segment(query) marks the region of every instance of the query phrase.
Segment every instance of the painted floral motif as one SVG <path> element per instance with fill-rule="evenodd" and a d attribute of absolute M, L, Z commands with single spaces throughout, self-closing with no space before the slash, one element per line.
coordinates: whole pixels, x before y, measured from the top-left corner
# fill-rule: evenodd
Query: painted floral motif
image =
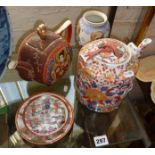
<path fill-rule="evenodd" d="M 80 30 L 78 35 L 79 35 L 78 39 L 79 43 L 79 45 L 83 45 L 87 43 L 91 40 L 92 34 L 94 32 L 101 32 L 103 33 L 103 37 L 108 37 L 110 29 L 110 25 L 108 21 L 106 22 L 101 26 L 97 26 L 91 25 L 84 21 L 86 20 L 83 20 L 83 17 L 82 17 L 79 22 L 79 24 Z"/>
<path fill-rule="evenodd" d="M 66 108 L 61 100 L 58 100 L 57 98 L 49 96 L 43 96 L 32 102 L 26 109 L 25 114 L 25 118 L 26 124 L 29 129 L 35 133 L 39 135 L 48 135 L 54 132 L 55 132 L 62 127 L 66 120 Z"/>
<path fill-rule="evenodd" d="M 96 89 L 95 89 L 91 88 L 93 89 L 89 88 L 86 90 L 86 94 L 88 97 L 89 98 L 93 99 L 91 100 L 101 101 L 106 99 L 106 96 L 98 90 Z"/>
<path fill-rule="evenodd" d="M 74 116 L 73 110 L 70 104 L 60 96 L 50 93 L 40 93 L 42 94 L 38 94 L 31 97 L 27 100 L 23 102 L 17 111 L 15 120 L 17 129 L 23 139 L 30 143 L 37 145 L 43 145 L 52 144 L 58 141 L 66 135 L 70 131 L 73 124 Z M 50 116 L 52 117 L 54 116 L 50 114 L 52 114 L 54 110 L 51 110 L 54 109 L 58 111 L 58 112 L 55 116 L 55 118 L 60 119 L 58 116 L 62 113 L 61 117 L 65 114 L 66 119 L 64 125 L 60 126 L 59 130 L 54 131 L 50 129 L 52 128 L 50 127 L 48 132 L 51 131 L 48 135 L 46 131 L 45 133 L 47 134 L 41 134 L 37 131 L 38 132 L 34 132 L 34 130 L 31 130 L 30 125 L 36 127 L 36 123 L 41 129 L 46 129 L 42 127 L 42 123 L 40 127 L 39 121 L 43 120 L 45 118 L 46 114 L 49 114 L 47 125 L 49 125 L 48 122 L 52 121 L 54 120 L 51 120 Z M 29 122 L 32 124 L 25 124 L 32 120 L 29 120 L 31 119 L 26 120 L 25 116 L 31 118 L 33 117 L 34 122 Z M 41 111 L 44 113 L 43 117 L 38 120 L 36 119 L 41 115 Z M 57 120 L 54 122 L 51 124 L 56 124 Z M 26 112 L 29 110 L 28 109 L 30 110 L 27 115 Z M 66 111 L 62 112 L 64 111 L 60 109 L 64 109 Z M 39 131 L 44 131 L 42 130 L 41 130 Z M 44 122 L 43 123 L 45 126 Z"/>
<path fill-rule="evenodd" d="M 100 39 L 102 40 L 95 41 L 88 44 L 82 48 L 79 54 L 79 60 L 78 58 L 76 81 L 77 90 L 80 102 L 87 106 L 91 110 L 99 112 L 108 112 L 118 108 L 118 107 L 127 93 L 132 89 L 132 83 L 134 76 L 134 72 L 131 70 L 133 69 L 130 65 L 129 59 L 130 55 L 125 45 L 118 41 L 111 39 Z M 109 48 L 103 48 L 105 44 Z M 112 49 L 115 51 L 110 50 L 112 45 Z M 134 67 L 136 65 L 133 63 Z"/>

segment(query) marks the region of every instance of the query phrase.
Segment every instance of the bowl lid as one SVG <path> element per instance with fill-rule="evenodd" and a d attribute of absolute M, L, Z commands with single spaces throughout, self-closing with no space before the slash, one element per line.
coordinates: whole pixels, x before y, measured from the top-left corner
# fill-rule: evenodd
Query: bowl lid
<path fill-rule="evenodd" d="M 128 49 L 126 45 L 122 42 L 115 39 L 107 38 L 102 38 L 104 39 L 99 39 L 91 42 L 85 45 L 80 51 L 80 55 L 85 62 L 89 63 L 93 61 L 97 61 L 98 64 L 101 65 L 105 64 L 110 65 L 120 65 L 126 63 L 130 60 L 131 56 L 131 54 Z M 95 63 L 91 64 L 94 65 L 94 64 Z"/>
<path fill-rule="evenodd" d="M 51 144 L 57 141 L 65 136 L 69 131 L 73 123 L 74 116 L 73 115 L 73 110 L 71 106 L 68 102 L 67 100 L 60 96 L 52 93 L 42 93 L 33 96 L 29 98 L 25 101 L 22 104 L 19 108 L 16 114 L 16 125 L 17 129 L 22 137 L 23 138 L 29 142 L 35 144 L 40 145 L 44 145 Z"/>

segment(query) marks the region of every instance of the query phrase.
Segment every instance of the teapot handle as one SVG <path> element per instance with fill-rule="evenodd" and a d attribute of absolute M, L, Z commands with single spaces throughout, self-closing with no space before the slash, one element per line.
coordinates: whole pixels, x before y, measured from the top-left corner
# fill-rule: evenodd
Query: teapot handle
<path fill-rule="evenodd" d="M 59 28 L 58 31 L 57 29 L 55 33 L 61 35 L 65 30 L 65 38 L 68 44 L 69 42 L 70 44 L 72 32 L 72 24 L 70 20 L 66 20 Z"/>

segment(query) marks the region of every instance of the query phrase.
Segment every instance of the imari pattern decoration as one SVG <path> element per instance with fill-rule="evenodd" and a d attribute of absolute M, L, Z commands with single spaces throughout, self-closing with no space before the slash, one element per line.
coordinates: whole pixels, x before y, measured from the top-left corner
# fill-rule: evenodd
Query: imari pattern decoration
<path fill-rule="evenodd" d="M 17 131 L 21 134 L 22 138 L 31 143 L 37 145 L 43 145 L 52 144 L 63 138 L 70 130 L 73 124 L 74 116 L 73 110 L 71 106 L 68 102 L 67 100 L 60 96 L 52 93 L 40 93 L 42 94 L 35 95 L 31 97 L 20 106 L 17 112 L 16 117 L 16 123 Z"/>
<path fill-rule="evenodd" d="M 126 95 L 133 87 L 133 80 L 138 68 L 138 59 L 141 48 L 137 50 L 133 50 L 131 47 L 131 42 L 128 46 L 122 42 L 118 41 L 119 40 L 104 38 L 106 39 L 99 39 L 87 44 L 80 50 L 78 59 L 76 79 L 76 85 L 78 97 L 79 101 L 83 104 L 89 109 L 98 112 L 110 112 L 118 108 L 123 99 Z M 145 42 L 147 41 L 142 41 Z"/>

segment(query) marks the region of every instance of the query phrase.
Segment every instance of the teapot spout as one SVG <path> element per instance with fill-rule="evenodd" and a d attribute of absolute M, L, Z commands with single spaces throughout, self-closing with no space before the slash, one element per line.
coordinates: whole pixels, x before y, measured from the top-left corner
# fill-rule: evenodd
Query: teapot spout
<path fill-rule="evenodd" d="M 152 42 L 152 39 L 148 38 L 144 39 L 138 46 L 138 47 L 132 42 L 129 43 L 128 46 L 130 49 L 132 53 L 132 57 L 137 58 L 139 58 L 141 55 L 142 50 Z"/>
<path fill-rule="evenodd" d="M 138 49 L 141 51 L 153 41 L 151 40 L 153 39 L 148 38 L 144 39 L 138 46 Z"/>
<path fill-rule="evenodd" d="M 35 77 L 34 71 L 33 68 L 29 63 L 22 61 L 11 60 L 8 64 L 8 69 L 13 70 L 15 70 L 15 68 L 18 72 L 21 78 L 28 81 L 32 81 Z"/>
<path fill-rule="evenodd" d="M 16 69 L 17 65 L 18 62 L 13 60 L 9 61 L 9 62 L 7 66 L 8 66 L 8 69 L 12 70 Z"/>

